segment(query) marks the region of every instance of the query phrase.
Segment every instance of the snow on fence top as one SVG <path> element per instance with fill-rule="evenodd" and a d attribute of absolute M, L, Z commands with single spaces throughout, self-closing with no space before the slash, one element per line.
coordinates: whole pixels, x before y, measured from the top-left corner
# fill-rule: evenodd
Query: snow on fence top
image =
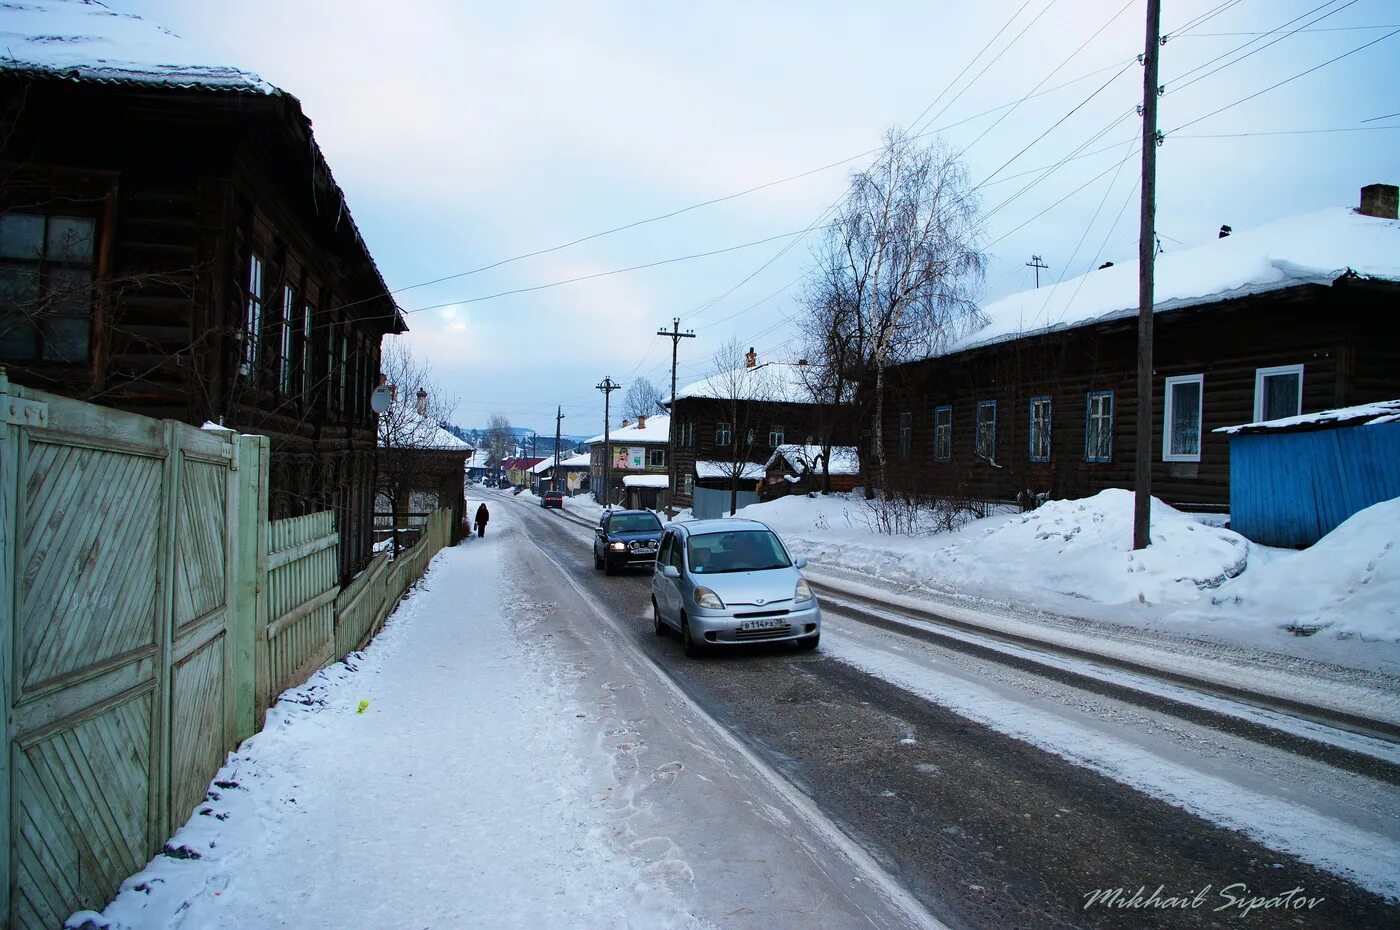
<path fill-rule="evenodd" d="M 1181 251 L 1164 253 L 1155 262 L 1154 311 L 1161 312 L 1256 294 L 1300 284 L 1329 285 L 1348 274 L 1400 282 L 1400 222 L 1363 215 L 1349 208 L 1332 208 L 1276 221 Z M 1136 315 L 1138 304 L 1138 262 L 1131 261 L 1092 271 L 1079 277 L 1006 297 L 982 308 L 988 323 L 951 344 L 942 355 L 1034 334 L 1081 326 Z"/>
<path fill-rule="evenodd" d="M 94 0 L 1 0 L 0 5 L 0 70 L 43 73 L 78 80 L 143 83 L 215 89 L 262 94 L 276 94 L 279 90 L 255 74 L 230 65 L 213 64 L 214 55 L 158 25 L 135 14 L 115 11 Z"/>
<path fill-rule="evenodd" d="M 1228 434 L 1314 429 L 1341 426 L 1361 426 L 1400 421 L 1400 399 L 1304 414 L 1295 416 L 1234 426 L 1217 428 L 1212 432 Z"/>

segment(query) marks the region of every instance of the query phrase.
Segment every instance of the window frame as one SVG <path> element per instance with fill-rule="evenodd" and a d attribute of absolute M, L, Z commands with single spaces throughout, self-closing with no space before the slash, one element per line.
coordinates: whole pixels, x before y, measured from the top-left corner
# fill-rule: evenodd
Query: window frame
<path fill-rule="evenodd" d="M 774 424 L 769 426 L 768 437 L 768 441 L 769 447 L 775 449 L 785 443 L 785 432 L 783 424 Z"/>
<path fill-rule="evenodd" d="M 96 215 L 65 212 L 38 213 L 21 210 L 3 210 L 0 216 L 25 217 L 39 221 L 39 239 L 37 251 L 31 256 L 19 255 L 0 258 L 3 266 L 27 269 L 32 272 L 37 302 L 34 315 L 25 320 L 32 328 L 32 353 L 7 357 L 9 361 L 22 364 L 88 365 L 93 357 L 93 326 L 97 311 L 98 300 L 101 223 Z M 62 255 L 50 256 L 53 221 L 79 222 L 87 226 L 87 253 L 85 258 L 73 259 L 66 249 Z M 62 337 L 45 325 L 49 321 L 79 321 L 86 325 L 81 356 L 70 358 L 51 354 L 49 344 L 63 341 Z M 58 290 L 59 297 L 55 300 L 53 278 L 71 277 L 76 274 L 82 275 L 85 295 L 81 312 L 72 312 L 72 298 L 64 299 L 62 290 Z M 22 318 L 25 313 L 22 303 L 17 303 L 15 317 Z"/>
<path fill-rule="evenodd" d="M 647 453 L 647 468 L 662 468 L 666 467 L 665 456 L 666 449 L 662 448 L 650 448 Z M 661 461 L 653 461 L 659 457 Z"/>
<path fill-rule="evenodd" d="M 1302 404 L 1305 369 L 1305 363 L 1292 364 L 1257 368 L 1255 374 L 1254 403 L 1254 422 L 1264 421 L 1264 407 L 1266 395 L 1264 389 L 1266 379 L 1273 377 L 1296 374 L 1298 379 L 1297 387 L 1296 410 L 1291 416 L 1302 414 Z"/>
<path fill-rule="evenodd" d="M 280 339 L 278 363 L 278 392 L 285 397 L 292 397 L 296 392 L 296 381 L 294 365 L 294 339 L 295 333 L 294 318 L 299 301 L 297 292 L 290 284 L 284 283 L 282 289 Z"/>
<path fill-rule="evenodd" d="M 997 423 L 997 400 L 993 399 L 977 401 L 975 410 L 974 425 L 974 442 L 973 446 L 974 456 L 985 460 L 990 463 L 995 461 L 996 457 Z M 989 452 L 983 450 L 984 426 L 982 415 L 983 410 L 991 410 Z"/>
<path fill-rule="evenodd" d="M 715 447 L 718 449 L 728 449 L 733 445 L 734 437 L 731 423 L 727 421 L 716 421 L 715 426 Z"/>
<path fill-rule="evenodd" d="M 907 459 L 912 454 L 913 442 L 913 411 L 900 411 L 898 415 L 898 431 L 897 450 L 898 458 Z"/>
<path fill-rule="evenodd" d="M 1050 463 L 1053 453 L 1053 400 L 1051 395 L 1037 395 L 1028 399 L 1028 460 L 1035 463 Z M 1045 406 L 1045 414 L 1043 428 L 1043 455 L 1036 455 L 1037 440 L 1037 426 L 1036 407 L 1041 404 Z"/>
<path fill-rule="evenodd" d="M 949 404 L 935 406 L 933 412 L 933 461 L 946 463 L 951 461 L 953 446 L 953 406 Z M 940 424 L 940 415 L 946 413 L 946 422 Z"/>
<path fill-rule="evenodd" d="M 1116 398 L 1114 390 L 1103 390 L 1086 392 L 1085 434 L 1084 459 L 1086 463 L 1110 464 L 1113 460 L 1113 444 L 1116 413 Z M 1102 457 L 1091 455 L 1091 438 L 1094 434 L 1091 426 L 1095 422 L 1094 411 L 1094 400 L 1108 398 L 1107 431 L 1106 452 Z"/>
<path fill-rule="evenodd" d="M 1170 376 L 1165 379 L 1163 392 L 1164 396 L 1164 410 L 1162 444 L 1162 462 L 1199 462 L 1201 458 L 1201 451 L 1204 433 L 1203 412 L 1204 404 L 1204 373 L 1197 373 L 1188 375 Z M 1197 422 L 1196 433 L 1196 453 L 1173 453 L 1171 442 L 1173 434 L 1172 421 L 1175 406 L 1173 394 L 1173 387 L 1190 383 L 1198 384 Z"/>
<path fill-rule="evenodd" d="M 266 300 L 267 278 L 267 263 L 256 250 L 249 250 L 244 286 L 245 295 L 244 317 L 242 331 L 243 342 L 239 370 L 241 375 L 256 379 L 262 355 L 261 347 Z"/>

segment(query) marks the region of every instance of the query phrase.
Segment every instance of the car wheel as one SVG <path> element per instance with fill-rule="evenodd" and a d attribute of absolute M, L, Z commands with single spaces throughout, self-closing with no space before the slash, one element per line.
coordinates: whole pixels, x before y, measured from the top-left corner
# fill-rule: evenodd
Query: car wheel
<path fill-rule="evenodd" d="M 654 597 L 652 600 L 654 627 L 654 633 L 659 637 L 667 636 L 668 628 L 661 616 L 660 610 L 657 602 Z"/>
<path fill-rule="evenodd" d="M 684 654 L 689 658 L 699 658 L 705 654 L 705 648 L 700 642 L 693 638 L 688 620 L 682 612 L 681 619 L 681 637 Z"/>
<path fill-rule="evenodd" d="M 605 564 L 603 558 L 600 557 L 595 548 L 594 553 L 595 570 L 599 570 L 603 569 Z"/>
<path fill-rule="evenodd" d="M 810 651 L 814 650 L 818 647 L 820 638 L 820 633 L 802 638 L 797 641 L 797 648 L 801 651 Z"/>

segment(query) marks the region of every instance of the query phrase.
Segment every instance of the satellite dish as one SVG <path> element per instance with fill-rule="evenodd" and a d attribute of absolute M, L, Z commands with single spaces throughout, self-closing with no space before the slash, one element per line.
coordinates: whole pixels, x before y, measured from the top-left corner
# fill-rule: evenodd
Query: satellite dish
<path fill-rule="evenodd" d="M 377 414 L 383 414 L 390 408 L 393 396 L 393 391 L 391 387 L 387 385 L 380 385 L 374 389 L 371 395 L 370 402 L 371 409 Z"/>

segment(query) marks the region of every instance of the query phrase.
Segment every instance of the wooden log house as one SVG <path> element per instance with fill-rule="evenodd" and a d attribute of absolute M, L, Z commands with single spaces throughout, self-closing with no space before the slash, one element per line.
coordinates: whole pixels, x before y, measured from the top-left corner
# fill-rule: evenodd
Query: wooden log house
<path fill-rule="evenodd" d="M 271 437 L 270 516 L 277 519 L 332 508 L 341 534 L 340 572 L 346 580 L 367 561 L 371 546 L 376 436 L 369 395 L 377 381 L 381 337 L 407 329 L 344 202 L 297 99 L 236 68 L 188 64 L 183 42 L 138 17 L 75 4 L 38 7 L 12 26 L 33 31 L 35 44 L 11 47 L 0 61 L 0 357 L 13 381 L 134 412 L 200 424 L 210 422 Z M 167 56 L 153 61 L 124 61 L 132 33 Z"/>

